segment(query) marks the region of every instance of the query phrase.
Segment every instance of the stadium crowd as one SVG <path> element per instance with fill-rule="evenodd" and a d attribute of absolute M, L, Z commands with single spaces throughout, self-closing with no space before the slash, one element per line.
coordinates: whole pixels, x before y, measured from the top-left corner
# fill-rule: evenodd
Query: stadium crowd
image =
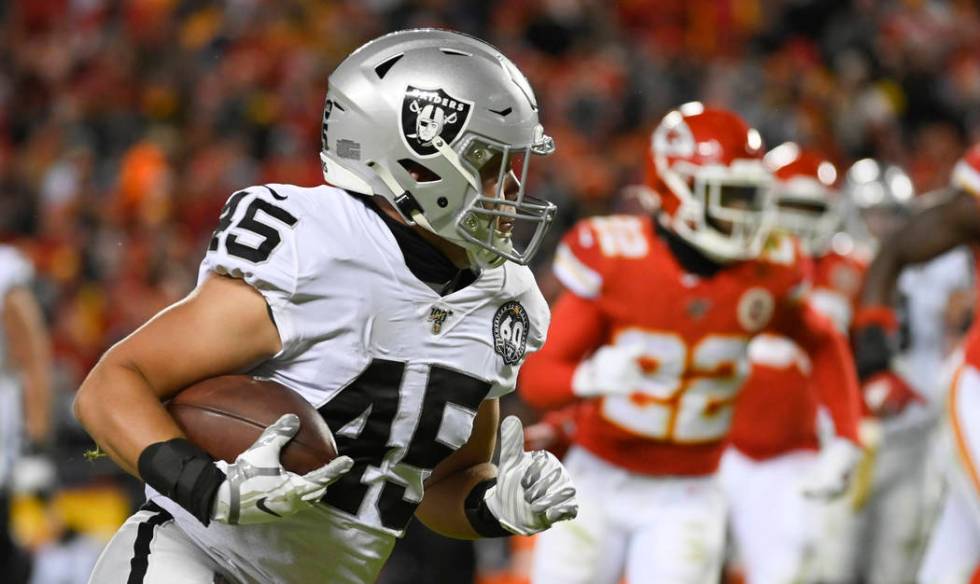
<path fill-rule="evenodd" d="M 0 240 L 15 242 L 38 266 L 38 292 L 52 329 L 61 405 L 63 459 L 78 462 L 82 450 L 67 407 L 73 390 L 105 349 L 194 286 L 197 266 L 227 195 L 246 185 L 281 182 L 310 186 L 322 182 L 318 158 L 320 118 L 327 73 L 353 48 L 386 31 L 423 26 L 448 27 L 487 39 L 512 58 L 528 76 L 538 95 L 544 124 L 559 146 L 551 161 L 532 167 L 535 195 L 557 202 L 561 216 L 551 235 L 556 238 L 578 217 L 626 206 L 628 187 L 643 176 L 641 157 L 651 128 L 670 107 L 694 99 L 736 110 L 758 129 L 769 146 L 791 139 L 826 153 L 842 165 L 869 155 L 905 167 L 920 193 L 942 186 L 963 148 L 980 140 L 980 8 L 971 0 L 929 1 L 626 0 L 368 1 L 13 0 L 0 3 Z M 86 473 L 65 472 L 62 481 L 92 480 Z M 537 257 L 543 274 L 551 256 L 548 248 Z"/>

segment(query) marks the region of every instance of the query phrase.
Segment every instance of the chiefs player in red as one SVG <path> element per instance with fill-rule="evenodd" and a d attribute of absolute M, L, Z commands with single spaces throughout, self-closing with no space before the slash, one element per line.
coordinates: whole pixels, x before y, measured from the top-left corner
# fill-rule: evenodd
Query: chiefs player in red
<path fill-rule="evenodd" d="M 654 131 L 650 141 L 648 183 L 660 198 L 660 211 L 654 216 L 610 216 L 585 219 L 566 235 L 555 257 L 555 272 L 567 289 L 555 305 L 548 341 L 539 353 L 527 360 L 521 376 L 521 395 L 534 406 L 551 410 L 581 400 L 573 445 L 565 459 L 581 495 L 579 519 L 540 538 L 533 568 L 534 583 L 613 584 L 624 574 L 631 583 L 700 584 L 717 580 L 723 555 L 726 503 L 715 476 L 729 430 L 736 396 L 749 369 L 747 349 L 750 338 L 768 328 L 782 332 L 807 350 L 818 383 L 856 391 L 856 379 L 844 337 L 805 303 L 806 264 L 794 239 L 768 234 L 771 176 L 762 163 L 762 138 L 733 113 L 689 103 L 669 113 Z"/>
<path fill-rule="evenodd" d="M 861 399 L 853 385 L 814 383 L 813 362 L 793 340 L 774 331 L 753 337 L 748 349 L 752 371 L 739 396 L 731 431 L 732 446 L 723 459 L 720 476 L 729 501 L 733 532 L 745 575 L 750 584 L 805 581 L 809 556 L 819 543 L 822 505 L 810 501 L 843 495 L 848 479 L 863 453 L 854 440 Z M 789 142 L 772 149 L 764 159 L 776 178 L 775 197 L 777 226 L 796 235 L 813 262 L 813 286 L 808 302 L 845 333 L 849 328 L 865 265 L 854 257 L 854 245 L 843 233 L 840 195 L 834 187 L 837 176 L 835 166 L 822 156 Z M 824 406 L 834 421 L 837 435 L 821 447 L 817 429 L 818 407 Z"/>
<path fill-rule="evenodd" d="M 890 304 L 898 276 L 905 267 L 927 261 L 960 245 L 971 245 L 975 256 L 980 260 L 980 151 L 978 143 L 955 165 L 950 188 L 945 200 L 911 217 L 904 226 L 886 240 L 869 268 L 862 297 L 863 324 L 855 333 L 857 358 L 869 376 L 886 376 L 890 370 L 893 352 L 890 340 L 897 330 L 897 320 Z M 964 361 L 953 382 L 948 400 L 948 419 L 953 440 L 948 473 L 949 487 L 942 513 L 932 535 L 916 581 L 924 584 L 980 582 L 980 323 L 975 319 L 964 346 Z"/>

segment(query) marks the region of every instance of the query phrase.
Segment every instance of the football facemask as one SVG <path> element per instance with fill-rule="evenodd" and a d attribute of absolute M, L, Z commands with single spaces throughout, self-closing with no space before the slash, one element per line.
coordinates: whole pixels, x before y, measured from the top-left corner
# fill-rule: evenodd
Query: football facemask
<path fill-rule="evenodd" d="M 841 214 L 840 196 L 835 187 L 837 172 L 835 166 L 824 156 L 818 152 L 802 148 L 794 142 L 786 142 L 774 148 L 765 156 L 764 161 L 773 173 L 777 183 L 773 190 L 776 207 L 775 223 L 782 229 L 798 237 L 805 251 L 814 256 L 822 255 L 829 248 L 834 237 L 842 228 L 843 219 Z"/>
<path fill-rule="evenodd" d="M 682 203 L 673 224 L 675 230 L 710 256 L 721 262 L 755 258 L 761 251 L 774 219 L 771 195 L 771 177 L 756 160 L 735 160 L 730 166 L 710 165 L 693 168 L 688 176 L 677 173 L 690 190 L 690 198 Z"/>
<path fill-rule="evenodd" d="M 819 201 L 795 200 L 781 197 L 777 202 L 775 222 L 780 228 L 785 230 L 798 238 L 808 254 L 816 254 L 825 246 L 823 242 L 830 239 L 824 236 L 829 230 L 831 237 L 836 228 L 832 225 L 829 229 L 825 228 L 830 209 L 827 203 Z"/>
<path fill-rule="evenodd" d="M 554 147 L 548 142 L 516 149 L 484 139 L 474 138 L 463 149 L 463 161 L 473 169 L 468 181 L 474 188 L 475 194 L 461 211 L 455 223 L 456 234 L 466 243 L 471 255 L 479 265 L 498 265 L 505 259 L 524 265 L 537 251 L 547 230 L 554 218 L 556 206 L 549 202 L 526 195 L 527 173 L 532 153 L 548 154 Z"/>

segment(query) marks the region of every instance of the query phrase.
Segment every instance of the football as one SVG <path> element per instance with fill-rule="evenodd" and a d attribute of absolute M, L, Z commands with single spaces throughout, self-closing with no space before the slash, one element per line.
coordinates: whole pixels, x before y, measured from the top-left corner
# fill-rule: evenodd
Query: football
<path fill-rule="evenodd" d="M 300 427 L 297 434 L 281 452 L 281 462 L 287 470 L 300 474 L 314 470 L 333 460 L 337 454 L 336 444 L 329 428 L 318 412 L 297 393 L 273 381 L 255 379 L 245 375 L 230 375 L 209 379 L 190 386 L 178 394 L 166 404 L 167 409 L 191 442 L 202 448 L 213 457 L 231 463 L 242 452 L 252 445 L 264 429 L 285 413 L 293 413 L 300 417 Z"/>

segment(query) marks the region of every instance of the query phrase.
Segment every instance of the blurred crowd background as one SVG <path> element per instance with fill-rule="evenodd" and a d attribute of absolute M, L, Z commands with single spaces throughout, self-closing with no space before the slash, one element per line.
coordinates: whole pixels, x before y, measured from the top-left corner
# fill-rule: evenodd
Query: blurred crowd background
<path fill-rule="evenodd" d="M 965 145 L 980 140 L 980 10 L 973 0 L 501 0 L 493 2 L 458 0 L 229 0 L 222 2 L 179 0 L 7 0 L 0 3 L 0 240 L 17 244 L 38 267 L 37 287 L 55 342 L 60 487 L 62 515 L 25 534 L 35 546 L 64 534 L 63 524 L 100 508 L 106 534 L 128 513 L 129 499 L 110 498 L 71 507 L 70 492 L 99 485 L 126 485 L 137 499 L 138 490 L 105 461 L 87 462 L 81 454 L 91 444 L 70 417 L 70 397 L 84 375 L 106 348 L 193 287 L 197 267 L 224 200 L 242 186 L 273 182 L 313 185 L 322 182 L 317 155 L 320 118 L 328 73 L 351 50 L 386 31 L 419 26 L 451 27 L 490 40 L 522 68 L 538 94 L 544 124 L 559 146 L 553 158 L 534 167 L 535 194 L 556 201 L 562 211 L 553 238 L 580 215 L 605 212 L 623 205 L 623 188 L 639 180 L 650 129 L 670 107 L 694 99 L 734 109 L 757 127 L 770 147 L 790 139 L 823 151 L 842 165 L 868 155 L 903 165 L 921 192 L 942 186 Z M 21 507 L 21 516 L 47 517 L 44 505 Z M 542 271 L 551 258 L 547 248 L 538 257 Z"/>

